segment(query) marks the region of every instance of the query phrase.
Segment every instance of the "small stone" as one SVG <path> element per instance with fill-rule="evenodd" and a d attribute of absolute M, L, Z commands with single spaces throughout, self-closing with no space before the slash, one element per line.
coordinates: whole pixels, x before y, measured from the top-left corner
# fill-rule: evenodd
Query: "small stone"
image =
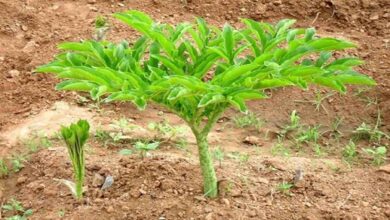
<path fill-rule="evenodd" d="M 118 6 L 122 7 L 126 6 L 122 3 L 118 3 Z"/>
<path fill-rule="evenodd" d="M 206 201 L 206 198 L 203 196 L 195 196 L 194 199 L 198 201 Z"/>
<path fill-rule="evenodd" d="M 205 213 L 211 213 L 213 211 L 212 208 L 207 206 L 207 207 L 204 208 Z"/>
<path fill-rule="evenodd" d="M 141 189 L 139 191 L 141 195 L 144 195 L 148 193 L 144 190 L 142 189 Z"/>
<path fill-rule="evenodd" d="M 384 211 L 385 216 L 389 217 L 390 219 L 390 209 Z M 1 198 L 1 197 L 0 196 L 0 198 Z"/>
<path fill-rule="evenodd" d="M 257 215 L 257 214 L 256 210 L 249 210 L 248 212 L 248 216 L 253 218 L 254 217 L 258 216 Z"/>
<path fill-rule="evenodd" d="M 114 182 L 114 180 L 113 176 L 108 175 L 105 179 L 103 184 L 101 188 L 103 190 L 108 188 L 111 187 Z"/>
<path fill-rule="evenodd" d="M 36 45 L 37 46 L 36 42 L 32 40 L 33 41 L 30 41 L 26 44 L 22 50 L 23 52 L 28 53 L 32 53 L 35 49 Z"/>
<path fill-rule="evenodd" d="M 246 8 L 241 8 L 240 11 L 242 12 L 246 12 L 247 11 Z"/>
<path fill-rule="evenodd" d="M 243 143 L 247 144 L 260 146 L 263 145 L 260 138 L 255 136 L 248 136 L 244 139 Z"/>
<path fill-rule="evenodd" d="M 108 213 L 113 213 L 115 210 L 113 206 L 108 206 L 106 209 Z"/>
<path fill-rule="evenodd" d="M 238 197 L 242 196 L 242 194 L 241 190 L 237 189 L 232 189 L 230 193 L 232 197 Z"/>
<path fill-rule="evenodd" d="M 374 14 L 370 16 L 370 20 L 378 20 L 379 19 L 379 15 L 378 14 Z"/>
<path fill-rule="evenodd" d="M 131 191 L 130 194 L 133 198 L 138 198 L 142 195 L 139 190 L 135 190 L 135 189 Z"/>
<path fill-rule="evenodd" d="M 20 75 L 20 71 L 19 71 L 15 69 L 13 70 L 11 70 L 7 73 L 9 73 L 9 77 L 12 78 L 18 77 Z"/>
<path fill-rule="evenodd" d="M 25 183 L 27 181 L 27 177 L 23 176 L 21 178 L 20 176 L 17 180 L 17 185 L 19 185 Z"/>
<path fill-rule="evenodd" d="M 213 213 L 210 213 L 206 215 L 205 220 L 213 220 L 214 218 L 213 217 Z"/>
<path fill-rule="evenodd" d="M 105 178 L 101 175 L 99 173 L 95 173 L 95 174 L 93 178 L 92 185 L 95 187 L 101 187 L 103 184 L 105 180 Z"/>
<path fill-rule="evenodd" d="M 364 201 L 363 200 L 362 204 L 365 208 L 366 207 L 370 204 L 368 202 Z"/>
<path fill-rule="evenodd" d="M 378 171 L 383 172 L 390 174 L 390 164 L 389 164 L 379 167 Z"/>
<path fill-rule="evenodd" d="M 88 4 L 95 4 L 96 2 L 96 0 L 88 0 Z"/>
<path fill-rule="evenodd" d="M 230 207 L 230 201 L 228 199 L 224 198 L 223 197 L 222 202 L 228 207 Z"/>
<path fill-rule="evenodd" d="M 27 31 L 28 29 L 28 27 L 24 25 L 22 25 L 21 28 L 23 31 Z"/>

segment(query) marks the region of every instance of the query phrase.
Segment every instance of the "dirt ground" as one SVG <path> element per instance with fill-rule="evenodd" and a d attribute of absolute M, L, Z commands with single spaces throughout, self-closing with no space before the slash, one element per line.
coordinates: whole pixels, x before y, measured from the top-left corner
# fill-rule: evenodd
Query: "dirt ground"
<path fill-rule="evenodd" d="M 390 168 L 385 166 L 380 169 L 372 165 L 362 149 L 371 146 L 366 140 L 357 143 L 360 160 L 352 165 L 343 162 L 341 150 L 351 138 L 354 129 L 363 122 L 375 126 L 379 111 L 381 120 L 377 127 L 384 132 L 390 132 L 390 0 L 275 0 L 158 0 L 136 1 L 99 0 L 59 1 L 35 0 L 0 0 L 0 156 L 5 159 L 21 153 L 37 139 L 40 147 L 42 137 L 36 138 L 36 132 L 43 132 L 50 146 L 29 155 L 23 169 L 0 180 L 0 201 L 3 205 L 12 198 L 22 202 L 23 206 L 34 210 L 31 219 L 268 219 L 390 219 Z M 154 106 L 143 112 L 139 112 L 130 104 L 111 104 L 96 108 L 93 103 L 82 99 L 75 93 L 58 92 L 53 89 L 57 81 L 50 75 L 33 73 L 35 67 L 49 61 L 57 51 L 56 45 L 61 42 L 92 38 L 94 20 L 98 14 L 108 15 L 129 9 L 137 9 L 149 13 L 154 19 L 171 23 L 193 20 L 197 16 L 204 17 L 209 22 L 220 26 L 227 22 L 239 26 L 239 18 L 245 17 L 270 22 L 285 18 L 297 18 L 297 26 L 317 28 L 318 34 L 348 39 L 358 44 L 358 48 L 347 52 L 362 58 L 366 62 L 358 70 L 373 77 L 378 83 L 376 87 L 365 90 L 350 88 L 347 95 L 334 94 L 325 100 L 318 112 L 309 101 L 314 99 L 316 91 L 324 95 L 329 91 L 312 87 L 307 91 L 290 88 L 275 91 L 271 99 L 250 103 L 250 109 L 265 122 L 260 129 L 237 128 L 232 120 L 238 113 L 232 110 L 228 111 L 210 136 L 211 146 L 220 146 L 231 155 L 249 155 L 245 160 L 232 156 L 225 159 L 220 167 L 216 161 L 221 194 L 218 199 L 206 199 L 202 196 L 201 179 L 194 139 L 185 128 L 181 135 L 189 142 L 185 149 L 177 147 L 179 140 L 172 140 L 165 143 L 149 157 L 142 159 L 137 154 L 123 155 L 117 153 L 122 149 L 132 149 L 133 140 L 153 137 L 157 135 L 147 129 L 148 123 L 166 120 L 177 126 L 184 126 L 182 122 L 172 114 Z M 121 118 L 132 119 L 132 124 L 140 126 L 129 133 L 125 139 L 116 143 L 103 142 L 97 137 L 90 139 L 87 157 L 87 191 L 83 202 L 75 202 L 68 189 L 54 179 L 71 179 L 72 173 L 65 146 L 54 137 L 59 125 L 81 117 L 90 119 L 95 134 L 103 128 L 112 129 L 112 122 Z M 322 136 L 320 140 L 324 154 L 319 156 L 309 145 L 300 150 L 292 149 L 288 157 L 274 152 L 278 141 L 275 134 L 289 121 L 289 115 L 294 109 L 299 113 L 302 125 L 321 125 Z M 110 18 L 111 28 L 108 36 L 109 40 L 131 39 L 135 32 Z M 286 194 L 277 189 L 280 183 L 292 181 L 297 169 L 304 172 L 303 180 Z M 342 134 L 337 140 L 328 132 L 336 118 L 343 118 L 339 128 Z M 109 175 L 114 177 L 114 184 L 106 190 L 100 190 L 99 179 Z M 10 212 L 0 212 L 0 218 L 11 216 Z M 292 141 L 287 138 L 285 146 Z"/>

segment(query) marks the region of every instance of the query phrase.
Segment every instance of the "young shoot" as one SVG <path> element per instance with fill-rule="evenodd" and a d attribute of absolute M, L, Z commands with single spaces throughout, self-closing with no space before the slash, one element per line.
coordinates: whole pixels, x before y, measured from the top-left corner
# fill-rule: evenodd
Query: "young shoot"
<path fill-rule="evenodd" d="M 156 150 L 158 148 L 160 143 L 158 142 L 148 143 L 144 143 L 139 141 L 135 143 L 135 148 L 138 152 L 139 151 L 141 158 L 144 159 L 149 151 Z"/>
<path fill-rule="evenodd" d="M 384 164 L 385 160 L 386 160 L 387 148 L 384 146 L 380 146 L 375 148 L 375 147 L 363 149 L 365 153 L 367 153 L 371 158 L 372 156 L 372 162 L 375 166 L 379 166 L 383 164 Z"/>
<path fill-rule="evenodd" d="M 282 183 L 278 184 L 277 189 L 280 192 L 286 195 L 291 195 L 290 191 L 291 189 L 294 185 L 291 183 L 290 183 L 283 181 Z"/>
<path fill-rule="evenodd" d="M 128 101 L 133 103 L 141 110 L 145 109 L 148 103 L 152 102 L 164 107 L 181 118 L 189 127 L 195 136 L 203 179 L 203 191 L 209 198 L 218 196 L 217 179 L 208 142 L 208 136 L 218 120 L 228 108 L 233 107 L 244 113 L 248 112 L 246 101 L 267 98 L 266 90 L 280 87 L 295 86 L 305 89 L 311 84 L 323 86 L 345 93 L 347 84 L 376 85 L 372 79 L 352 69 L 361 64 L 360 59 L 352 57 L 332 57 L 333 52 L 355 47 L 351 42 L 333 38 L 316 36 L 314 28 L 292 28 L 296 20 L 284 19 L 275 24 L 264 23 L 242 18 L 243 25 L 239 29 L 227 24 L 220 28 L 207 24 L 204 19 L 199 18 L 193 23 L 181 23 L 174 25 L 154 21 L 151 17 L 140 11 L 132 10 L 114 14 L 115 17 L 140 33 L 135 42 L 129 43 L 125 41 L 114 43 L 98 39 L 79 42 L 68 42 L 60 44 L 61 53 L 51 63 L 38 67 L 37 72 L 53 73 L 64 80 L 55 87 L 60 90 L 84 91 L 89 93 L 94 100 L 107 102 L 116 101 Z"/>
<path fill-rule="evenodd" d="M 235 125 L 240 128 L 252 127 L 256 129 L 258 129 L 262 126 L 264 122 L 255 114 L 252 112 L 247 113 L 247 114 L 234 117 L 233 120 Z"/>
<path fill-rule="evenodd" d="M 8 176 L 9 172 L 9 169 L 6 163 L 5 163 L 4 159 L 0 159 L 0 178 L 2 178 L 6 176 Z"/>
<path fill-rule="evenodd" d="M 156 138 L 160 139 L 164 139 L 164 142 L 168 142 L 174 139 L 183 132 L 183 128 L 178 126 L 172 126 L 168 121 L 164 120 L 164 121 L 156 123 L 154 122 L 152 122 L 148 124 L 148 129 L 157 132 L 157 136 Z"/>
<path fill-rule="evenodd" d="M 8 220 L 26 220 L 33 214 L 33 210 L 31 209 L 25 209 L 20 201 L 15 200 L 17 199 L 12 198 L 12 199 L 2 206 L 2 208 L 3 212 L 8 213 L 10 213 L 14 216 L 6 218 Z"/>
<path fill-rule="evenodd" d="M 222 167 L 222 162 L 224 159 L 225 153 L 221 147 L 219 147 L 213 151 L 213 158 L 219 162 L 219 167 Z"/>
<path fill-rule="evenodd" d="M 344 148 L 342 152 L 342 153 L 344 160 L 350 163 L 356 160 L 356 159 L 358 155 L 356 144 L 351 140 L 349 142 Z"/>
<path fill-rule="evenodd" d="M 67 127 L 62 126 L 61 130 L 61 134 L 66 144 L 74 172 L 75 188 L 71 189 L 72 193 L 74 194 L 77 199 L 82 199 L 83 195 L 83 186 L 85 175 L 85 165 L 84 150 L 85 144 L 89 136 L 89 132 L 90 124 L 85 120 L 79 120 L 78 122 Z"/>

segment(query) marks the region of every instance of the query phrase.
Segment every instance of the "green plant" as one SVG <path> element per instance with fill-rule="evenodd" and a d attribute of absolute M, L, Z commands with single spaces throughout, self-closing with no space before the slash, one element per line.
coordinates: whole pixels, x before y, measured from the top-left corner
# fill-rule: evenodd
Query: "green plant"
<path fill-rule="evenodd" d="M 176 147 L 182 150 L 187 151 L 188 149 L 188 143 L 187 139 L 183 138 L 180 138 L 175 145 Z"/>
<path fill-rule="evenodd" d="M 65 215 L 65 210 L 61 209 L 63 210 L 59 210 L 58 213 L 58 217 L 63 218 Z"/>
<path fill-rule="evenodd" d="M 175 26 L 168 24 L 154 22 L 148 15 L 138 11 L 128 11 L 113 15 L 142 34 L 131 46 L 126 41 L 116 44 L 104 41 L 69 42 L 60 44 L 59 48 L 66 51 L 58 55 L 53 62 L 37 68 L 37 72 L 55 73 L 58 77 L 66 80 L 55 86 L 60 90 L 88 91 L 95 100 L 102 98 L 107 102 L 114 101 L 131 101 L 140 109 L 145 109 L 147 102 L 153 102 L 163 106 L 183 119 L 191 129 L 197 141 L 205 194 L 210 197 L 217 196 L 217 179 L 208 144 L 208 135 L 225 110 L 232 106 L 243 112 L 247 112 L 246 101 L 266 98 L 265 90 L 281 87 L 296 86 L 306 89 L 310 83 L 328 87 L 344 93 L 346 84 L 357 84 L 376 85 L 372 79 L 351 69 L 363 62 L 358 59 L 349 57 L 331 59 L 333 51 L 354 47 L 352 43 L 342 40 L 326 37 L 322 38 L 316 37 L 314 28 L 302 29 L 293 29 L 294 20 L 284 19 L 274 25 L 243 19 L 245 27 L 236 29 L 227 24 L 221 29 L 207 24 L 199 17 L 194 24 L 182 23 Z"/>
<path fill-rule="evenodd" d="M 0 159 L 0 178 L 3 177 L 7 176 L 9 174 L 9 170 L 7 165 L 4 160 L 5 159 Z"/>
<path fill-rule="evenodd" d="M 379 127 L 381 123 L 381 115 L 379 111 L 378 112 L 377 120 L 375 126 L 375 127 L 370 126 L 363 122 L 360 126 L 353 131 L 353 133 L 356 139 L 360 140 L 361 139 L 365 139 L 371 141 L 371 142 L 374 141 L 378 143 L 381 143 L 382 138 L 390 139 L 390 136 L 384 132 L 382 132 L 379 128 Z"/>
<path fill-rule="evenodd" d="M 27 210 L 23 207 L 22 203 L 13 198 L 11 200 L 2 206 L 2 210 L 3 210 L 6 212 L 12 212 L 13 215 L 14 216 L 5 218 L 7 220 L 27 220 L 27 218 L 33 214 L 33 210 L 31 209 L 27 209 Z"/>
<path fill-rule="evenodd" d="M 237 116 L 233 118 L 233 121 L 237 127 L 242 128 L 249 127 L 253 127 L 257 129 L 258 129 L 263 125 L 263 121 L 255 114 L 253 112 L 249 112 L 241 116 Z"/>
<path fill-rule="evenodd" d="M 364 151 L 372 157 L 372 161 L 374 165 L 379 166 L 383 164 L 385 162 L 386 158 L 387 148 L 384 146 L 381 146 L 374 148 L 375 147 L 363 149 Z"/>
<path fill-rule="evenodd" d="M 287 195 L 290 195 L 290 191 L 291 189 L 294 185 L 290 183 L 283 181 L 282 183 L 278 184 L 277 189 L 280 192 Z"/>
<path fill-rule="evenodd" d="M 320 90 L 316 90 L 315 95 L 315 96 L 314 100 L 306 101 L 297 100 L 294 102 L 309 103 L 310 103 L 315 106 L 316 111 L 319 111 L 321 107 L 323 108 L 326 113 L 328 113 L 327 109 L 326 109 L 322 103 L 325 100 L 330 97 L 334 95 L 334 93 L 330 93 L 323 96 Z"/>
<path fill-rule="evenodd" d="M 320 145 L 316 143 L 314 143 L 313 148 L 315 155 L 318 157 L 324 156 L 326 154 L 322 149 L 321 145 Z"/>
<path fill-rule="evenodd" d="M 312 142 L 317 143 L 318 139 L 320 138 L 320 134 L 319 131 L 320 125 L 312 127 L 309 126 L 307 129 L 300 131 L 296 139 L 299 143 L 305 142 L 307 143 Z"/>
<path fill-rule="evenodd" d="M 89 132 L 90 124 L 85 120 L 79 120 L 78 122 L 67 127 L 62 126 L 61 131 L 62 136 L 66 144 L 70 158 L 72 163 L 74 174 L 75 184 L 75 188 L 70 187 L 73 193 L 77 199 L 81 199 L 83 195 L 83 186 L 85 175 L 85 166 L 84 147 L 87 140 L 89 136 Z"/>
<path fill-rule="evenodd" d="M 14 155 L 13 155 L 10 159 L 12 167 L 12 171 L 16 173 L 20 171 L 23 167 L 24 169 L 24 163 L 28 161 L 27 160 L 26 156 L 25 156 L 21 154 L 16 154 Z"/>
<path fill-rule="evenodd" d="M 354 161 L 357 157 L 358 155 L 356 145 L 351 139 L 349 142 L 344 148 L 342 152 L 343 157 L 345 160 L 345 161 L 349 162 L 349 163 Z"/>
<path fill-rule="evenodd" d="M 158 137 L 156 138 L 163 138 L 165 139 L 164 142 L 168 142 L 173 139 L 177 137 L 176 136 L 182 133 L 183 133 L 183 128 L 178 126 L 172 126 L 168 121 L 164 120 L 164 121 L 156 123 L 154 122 L 149 123 L 148 126 L 149 129 L 157 132 L 158 133 Z"/>
<path fill-rule="evenodd" d="M 222 167 L 222 162 L 224 159 L 225 154 L 223 150 L 223 149 L 220 148 L 222 147 L 220 147 L 216 148 L 213 152 L 213 158 L 219 162 L 219 167 Z"/>
<path fill-rule="evenodd" d="M 277 143 L 272 146 L 271 149 L 271 154 L 276 156 L 277 155 L 281 156 L 288 157 L 291 155 L 291 150 L 284 145 L 281 138 L 278 138 L 278 139 Z"/>
<path fill-rule="evenodd" d="M 142 159 L 146 156 L 147 152 L 151 151 L 152 150 L 156 150 L 159 146 L 160 143 L 158 142 L 148 143 L 144 143 L 139 141 L 135 143 L 135 149 L 140 152 L 140 155 Z"/>
<path fill-rule="evenodd" d="M 290 120 L 288 125 L 284 126 L 280 133 L 279 134 L 280 137 L 283 138 L 287 135 L 286 134 L 292 131 L 300 128 L 301 127 L 300 122 L 300 118 L 296 111 L 297 110 L 293 110 L 290 115 Z"/>

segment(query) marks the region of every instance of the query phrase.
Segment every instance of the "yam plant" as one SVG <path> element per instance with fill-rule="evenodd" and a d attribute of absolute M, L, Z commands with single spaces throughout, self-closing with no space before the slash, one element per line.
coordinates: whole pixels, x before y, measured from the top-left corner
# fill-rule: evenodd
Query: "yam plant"
<path fill-rule="evenodd" d="M 74 174 L 75 184 L 67 184 L 71 189 L 73 193 L 77 199 L 81 199 L 83 192 L 83 186 L 85 175 L 85 163 L 84 150 L 84 146 L 89 136 L 89 132 L 90 124 L 85 120 L 80 120 L 76 123 L 72 124 L 68 127 L 61 127 L 61 134 L 66 144 L 73 168 Z"/>
<path fill-rule="evenodd" d="M 63 51 L 49 64 L 38 67 L 37 72 L 52 73 L 63 80 L 55 89 L 89 92 L 93 99 L 109 102 L 116 101 L 131 101 L 142 111 L 150 101 L 166 108 L 183 119 L 191 129 L 197 141 L 201 169 L 204 181 L 204 194 L 212 198 L 218 195 L 217 179 L 209 149 L 207 137 L 215 124 L 227 108 L 233 107 L 242 112 L 247 112 L 246 101 L 267 98 L 266 90 L 289 86 L 295 86 L 305 89 L 312 83 L 346 93 L 346 84 L 375 85 L 374 81 L 368 77 L 357 72 L 352 68 L 363 63 L 360 59 L 352 57 L 334 58 L 331 52 L 356 47 L 353 43 L 343 40 L 326 37 L 317 37 L 313 28 L 304 29 L 291 27 L 295 21 L 286 18 L 275 25 L 243 19 L 244 28 L 237 29 L 228 24 L 220 28 L 208 24 L 200 17 L 193 23 L 182 23 L 175 25 L 156 22 L 142 12 L 133 10 L 114 14 L 115 17 L 140 33 L 140 37 L 132 43 L 125 42 L 115 43 L 104 41 L 87 40 L 80 42 L 67 42 L 59 45 L 59 49 Z"/>

